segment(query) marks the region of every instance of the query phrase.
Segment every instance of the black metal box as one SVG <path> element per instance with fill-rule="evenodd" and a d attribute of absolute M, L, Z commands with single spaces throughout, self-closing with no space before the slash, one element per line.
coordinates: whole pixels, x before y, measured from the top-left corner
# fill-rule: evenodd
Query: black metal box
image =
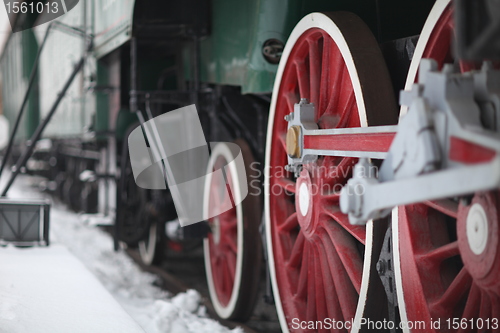
<path fill-rule="evenodd" d="M 50 202 L 47 200 L 32 200 L 28 201 L 4 199 L 0 199 L 0 245 L 13 244 L 18 246 L 49 245 L 49 224 Z"/>

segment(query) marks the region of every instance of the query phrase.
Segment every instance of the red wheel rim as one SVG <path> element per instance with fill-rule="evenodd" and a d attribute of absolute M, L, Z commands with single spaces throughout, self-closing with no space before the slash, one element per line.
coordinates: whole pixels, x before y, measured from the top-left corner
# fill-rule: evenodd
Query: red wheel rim
<path fill-rule="evenodd" d="M 421 55 L 415 55 L 416 63 L 419 64 L 421 58 L 429 58 L 434 59 L 437 63 L 439 71 L 443 68 L 444 64 L 454 64 L 455 60 L 452 47 L 452 41 L 455 37 L 455 33 L 453 17 L 453 9 L 450 1 L 441 1 L 449 3 L 443 8 L 441 13 L 438 13 L 439 17 L 431 28 L 428 36 L 420 37 L 427 39 L 423 48 Z M 465 72 L 479 68 L 480 64 L 468 61 L 459 60 L 458 64 L 461 72 Z M 418 81 L 417 71 L 413 74 L 411 68 L 410 71 L 405 89 L 409 89 L 409 86 Z M 439 6 L 438 2 L 435 6 Z"/>
<path fill-rule="evenodd" d="M 213 232 L 208 235 L 208 240 L 210 255 L 211 273 L 213 277 L 213 281 L 218 300 L 222 306 L 227 306 L 231 298 L 235 281 L 237 256 L 237 247 L 238 243 L 237 232 L 237 212 L 231 196 L 231 188 L 234 188 L 232 178 L 230 173 L 225 173 L 226 179 L 225 181 L 222 172 L 213 173 L 210 185 L 209 205 L 208 207 L 210 216 L 215 216 L 208 221 L 212 228 Z M 228 163 L 223 156 L 219 156 L 215 162 L 213 170 L 224 169 L 223 167 Z M 219 214 L 216 209 L 224 209 L 224 207 L 232 207 L 232 208 Z"/>
<path fill-rule="evenodd" d="M 492 332 L 491 319 L 500 317 L 500 301 L 497 283 L 480 281 L 475 278 L 478 269 L 467 256 L 463 227 L 456 227 L 463 225 L 469 208 L 464 207 L 453 200 L 441 200 L 399 207 L 396 217 L 399 228 L 398 243 L 401 271 L 402 295 L 404 299 L 405 316 L 409 323 L 424 321 L 425 328 L 413 327 L 412 332 Z M 448 4 L 434 26 L 425 47 L 422 57 L 436 60 L 440 69 L 447 63 L 454 63 L 451 44 L 454 33 L 452 6 Z M 489 192 L 489 202 L 483 204 L 490 213 L 490 223 L 498 224 L 498 196 Z M 477 64 L 460 61 L 460 70 L 464 72 L 477 68 Z M 441 328 L 431 328 L 431 321 L 441 320 Z M 490 272 L 500 273 L 498 263 Z M 453 319 L 458 320 L 463 326 L 454 326 Z M 485 330 L 486 320 L 490 322 L 489 329 Z M 497 226 L 493 233 L 498 240 Z M 492 247 L 496 249 L 499 245 L 494 241 Z M 477 327 L 479 322 L 484 322 L 483 327 Z M 478 199 L 476 194 L 473 201 Z"/>
<path fill-rule="evenodd" d="M 454 63 L 454 58 L 451 49 L 450 44 L 454 34 L 453 12 L 450 3 L 443 12 L 433 29 L 422 55 L 423 58 L 431 58 L 437 61 L 439 70 L 441 69 L 445 63 Z"/>
<path fill-rule="evenodd" d="M 319 189 L 311 193 L 311 205 L 306 218 L 296 211 L 295 196 L 298 186 L 292 174 L 285 172 L 283 168 L 287 163 L 285 140 L 287 124 L 283 117 L 293 111 L 293 105 L 299 101 L 299 97 L 307 98 L 316 105 L 316 120 L 321 128 L 348 127 L 359 127 L 360 123 L 355 95 L 347 68 L 339 49 L 329 34 L 319 28 L 311 28 L 303 33 L 294 45 L 284 69 L 276 104 L 271 140 L 269 191 L 270 222 L 276 275 L 282 307 L 288 322 L 293 318 L 307 321 L 328 318 L 348 321 L 354 318 L 358 301 L 362 278 L 364 245 L 366 237 L 366 228 L 350 225 L 347 216 L 341 213 L 338 204 L 338 192 L 334 187 L 345 183 L 356 160 L 352 158 L 320 157 L 315 166 L 305 166 L 298 183 L 306 182 L 308 187 Z"/>

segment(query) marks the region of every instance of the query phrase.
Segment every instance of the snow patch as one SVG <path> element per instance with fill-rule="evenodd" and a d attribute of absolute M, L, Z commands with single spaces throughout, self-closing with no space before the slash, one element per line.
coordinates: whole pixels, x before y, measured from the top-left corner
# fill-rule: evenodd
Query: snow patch
<path fill-rule="evenodd" d="M 143 271 L 123 252 L 113 252 L 113 242 L 109 234 L 95 226 L 95 221 L 91 220 L 88 215 L 79 215 L 58 204 L 53 204 L 51 208 L 50 237 L 52 244 L 62 244 L 87 267 L 133 319 L 148 333 L 244 333 L 241 328 L 230 330 L 216 321 L 206 317 L 206 310 L 204 306 L 200 305 L 201 297 L 197 291 L 192 290 L 173 296 L 152 284 L 158 279 L 155 275 Z M 9 198 L 19 198 L 23 199 L 44 197 L 41 193 L 34 189 L 37 183 L 36 178 L 21 176 L 16 182 L 9 194 Z M 8 302 L 1 300 L 0 305 L 0 312 L 2 316 L 15 316 L 15 311 Z"/>

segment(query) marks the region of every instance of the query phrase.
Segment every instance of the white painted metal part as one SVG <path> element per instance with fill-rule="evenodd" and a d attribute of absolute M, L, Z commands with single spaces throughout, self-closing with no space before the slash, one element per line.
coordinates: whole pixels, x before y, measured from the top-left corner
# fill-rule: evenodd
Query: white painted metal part
<path fill-rule="evenodd" d="M 479 203 L 475 203 L 470 209 L 467 216 L 466 221 L 466 230 L 468 243 L 471 250 L 474 254 L 479 255 L 484 252 L 487 245 L 488 237 L 488 222 L 486 213 L 483 207 Z"/>
<path fill-rule="evenodd" d="M 349 214 L 351 224 L 364 224 L 364 221 L 385 216 L 393 207 L 449 197 L 459 196 L 500 187 L 500 135 L 495 132 L 482 128 L 480 118 L 481 110 L 475 99 L 477 92 L 487 95 L 481 90 L 488 90 L 488 86 L 479 86 L 473 75 L 490 76 L 493 83 L 500 77 L 500 72 L 492 70 L 485 66 L 482 71 L 472 75 L 437 71 L 437 65 L 434 60 L 424 59 L 420 68 L 421 83 L 415 84 L 412 91 L 402 95 L 406 103 L 411 104 L 410 112 L 400 123 L 397 134 L 388 153 L 388 157 L 383 163 L 381 169 L 382 179 L 354 176 L 343 190 L 341 196 L 352 196 L 349 200 L 343 199 L 342 211 Z M 466 149 L 476 149 L 487 152 L 488 157 L 478 160 L 470 159 L 470 154 Z M 420 114 L 427 116 L 430 122 L 406 121 Z M 452 149 L 452 140 L 464 142 L 469 146 Z M 433 134 L 434 139 L 425 141 L 420 137 L 426 132 Z M 364 190 L 363 194 L 353 193 L 354 186 L 362 186 Z M 451 154 L 458 154 L 461 158 L 453 159 Z M 438 159 L 436 152 L 440 153 L 442 157 Z M 400 165 L 407 165 L 403 169 Z"/>
<path fill-rule="evenodd" d="M 299 206 L 302 216 L 306 216 L 308 212 L 311 198 L 310 199 L 310 194 L 307 186 L 306 183 L 302 183 L 299 188 Z"/>
<path fill-rule="evenodd" d="M 230 299 L 227 305 L 224 305 L 218 301 L 217 293 L 215 287 L 210 260 L 210 248 L 208 238 L 204 239 L 205 266 L 209 289 L 214 307 L 220 317 L 227 318 L 233 313 L 238 299 L 238 295 L 241 285 L 241 278 L 243 266 L 244 237 L 243 211 L 241 202 L 248 193 L 248 189 L 246 179 L 245 169 L 234 163 L 237 154 L 241 154 L 241 150 L 236 154 L 234 144 L 225 143 L 219 143 L 213 147 L 212 152 L 207 168 L 207 175 L 205 178 L 205 182 L 203 204 L 203 212 L 205 217 L 209 218 L 209 190 L 213 174 L 212 170 L 217 158 L 221 156 L 229 163 L 223 168 L 231 175 L 232 183 L 231 191 L 235 205 L 236 211 L 237 233 L 236 267 L 233 287 Z M 215 223 L 219 225 L 218 238 L 220 242 L 220 224 L 217 217 Z M 227 191 L 224 195 L 230 195 Z M 216 235 L 214 233 L 214 240 Z"/>

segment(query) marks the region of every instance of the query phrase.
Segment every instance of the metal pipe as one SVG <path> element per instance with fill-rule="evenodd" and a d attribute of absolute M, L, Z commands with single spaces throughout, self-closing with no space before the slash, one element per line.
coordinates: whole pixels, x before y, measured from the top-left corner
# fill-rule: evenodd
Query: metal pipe
<path fill-rule="evenodd" d="M 132 37 L 130 43 L 130 60 L 131 64 L 130 73 L 130 81 L 131 79 L 130 85 L 131 89 L 130 92 L 130 106 L 131 112 L 137 112 L 138 108 L 137 91 L 137 41 L 135 37 Z"/>
<path fill-rule="evenodd" d="M 6 165 L 12 149 L 14 141 L 15 136 L 17 133 L 18 128 L 20 124 L 20 121 L 24 113 L 25 107 L 28 101 L 28 98 L 32 89 L 38 68 L 40 55 L 47 40 L 50 31 L 53 26 L 52 22 L 48 27 L 45 34 L 44 38 L 40 46 L 36 56 L 30 76 L 27 90 L 25 94 L 13 128 L 10 136 L 9 141 L 4 154 L 0 168 L 0 178 Z"/>
<path fill-rule="evenodd" d="M 51 30 L 57 28 L 61 31 L 69 34 L 81 36 L 88 42 L 86 43 L 91 43 L 92 36 L 87 35 L 83 30 L 65 24 L 58 21 L 55 21 L 50 23 L 47 29 L 41 44 L 38 50 L 33 66 L 30 76 L 27 90 L 25 94 L 17 117 L 7 146 L 5 152 L 0 169 L 0 178 L 9 158 L 13 145 L 15 137 L 20 124 L 21 119 L 23 115 L 31 90 L 33 86 L 36 75 L 39 65 L 40 56 L 48 38 L 49 34 Z"/>
<path fill-rule="evenodd" d="M 136 113 L 138 118 L 142 128 L 144 124 L 144 118 L 141 112 L 138 108 L 137 76 L 137 42 L 136 37 L 132 37 L 130 41 L 130 89 L 129 96 L 130 94 L 129 103 L 130 111 Z M 117 214 L 114 225 L 113 232 L 114 250 L 117 251 L 119 250 L 119 237 L 121 233 L 121 222 L 123 218 L 123 213 L 121 208 L 117 206 Z M 118 204 L 122 204 L 122 193 L 119 193 Z M 125 165 L 121 165 L 121 177 L 123 177 Z"/>
<path fill-rule="evenodd" d="M 200 55 L 200 44 L 199 46 L 200 39 L 196 34 L 193 38 L 194 46 L 194 64 L 193 68 L 194 84 L 193 95 L 194 93 L 193 100 L 194 104 L 197 105 L 198 103 L 199 96 L 198 96 L 200 89 L 200 71 L 199 67 Z"/>
<path fill-rule="evenodd" d="M 37 128 L 35 132 L 30 139 L 29 143 L 26 150 L 23 154 L 18 160 L 13 173 L 1 195 L 1 196 L 5 196 L 13 183 L 20 172 L 21 168 L 24 167 L 27 161 L 30 157 L 36 145 L 36 143 L 41 136 L 44 130 L 50 121 L 51 119 L 65 95 L 71 84 L 80 70 L 82 69 L 86 55 L 85 53 L 81 58 L 75 66 L 73 71 L 62 89 L 53 105 L 48 114 L 44 120 Z"/>

